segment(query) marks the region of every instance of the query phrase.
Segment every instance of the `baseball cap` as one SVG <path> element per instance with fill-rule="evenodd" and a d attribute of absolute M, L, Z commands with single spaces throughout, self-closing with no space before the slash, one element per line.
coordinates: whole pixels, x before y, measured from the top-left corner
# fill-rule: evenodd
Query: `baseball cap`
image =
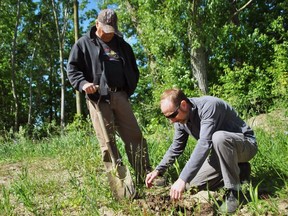
<path fill-rule="evenodd" d="M 98 15 L 98 18 L 97 18 L 100 23 L 101 23 L 103 31 L 106 33 L 113 33 L 117 34 L 117 35 L 122 37 L 122 33 L 118 31 L 117 20 L 117 16 L 114 10 L 112 9 L 104 9 L 103 11 L 102 9 Z"/>

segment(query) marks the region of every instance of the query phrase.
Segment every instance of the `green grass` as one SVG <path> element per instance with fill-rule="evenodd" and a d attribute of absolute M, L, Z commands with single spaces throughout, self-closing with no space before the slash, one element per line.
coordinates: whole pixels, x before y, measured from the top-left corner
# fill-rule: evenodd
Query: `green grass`
<path fill-rule="evenodd" d="M 127 200 L 116 201 L 111 194 L 101 160 L 99 147 L 90 123 L 77 121 L 67 127 L 64 134 L 51 136 L 41 140 L 34 140 L 26 139 L 22 132 L 8 139 L 2 139 L 0 146 L 0 215 L 103 215 L 103 209 L 127 215 L 149 215 L 149 210 L 143 210 L 138 203 Z M 281 130 L 276 130 L 271 133 L 260 129 L 256 130 L 259 148 L 259 152 L 252 162 L 252 181 L 248 187 L 246 210 L 249 215 L 287 215 L 288 197 L 288 163 L 288 136 L 280 125 Z M 149 146 L 151 163 L 156 166 L 171 143 L 173 132 L 171 127 L 159 128 L 156 134 L 146 136 Z M 167 174 L 170 183 L 174 181 L 188 158 L 195 142 L 192 138 L 183 156 L 179 158 L 176 165 L 169 170 Z M 185 210 L 182 214 L 172 207 L 170 212 L 165 212 L 165 215 L 185 215 Z M 200 211 L 202 205 L 197 205 L 194 211 Z M 139 189 L 141 193 L 145 193 L 145 187 Z M 214 197 L 211 202 L 216 204 Z"/>

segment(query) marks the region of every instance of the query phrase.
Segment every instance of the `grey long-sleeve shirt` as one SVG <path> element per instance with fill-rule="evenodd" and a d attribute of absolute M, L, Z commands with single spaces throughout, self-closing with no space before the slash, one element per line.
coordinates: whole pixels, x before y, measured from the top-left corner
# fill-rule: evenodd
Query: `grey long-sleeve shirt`
<path fill-rule="evenodd" d="M 186 146 L 189 135 L 193 136 L 198 141 L 188 161 L 182 171 L 179 177 L 186 182 L 190 182 L 195 177 L 208 155 L 212 146 L 212 135 L 217 131 L 222 130 L 230 132 L 241 133 L 248 137 L 255 139 L 253 130 L 241 119 L 233 108 L 226 102 L 218 98 L 210 96 L 202 96 L 204 97 L 193 98 L 189 98 L 191 105 L 191 109 L 189 114 L 189 118 L 186 124 L 174 123 L 174 135 L 173 142 L 159 164 L 156 168 L 160 173 L 164 173 L 168 167 L 174 163 L 175 159 L 182 154 Z"/>

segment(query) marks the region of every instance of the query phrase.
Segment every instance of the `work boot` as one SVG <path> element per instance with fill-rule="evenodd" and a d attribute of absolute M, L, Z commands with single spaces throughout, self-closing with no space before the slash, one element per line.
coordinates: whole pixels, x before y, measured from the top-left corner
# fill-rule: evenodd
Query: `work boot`
<path fill-rule="evenodd" d="M 251 170 L 251 166 L 249 162 L 241 162 L 243 163 L 238 163 L 238 164 L 240 171 L 239 178 L 240 176 L 240 183 L 242 184 L 246 183 L 250 181 Z"/>
<path fill-rule="evenodd" d="M 222 205 L 221 205 L 219 209 L 219 213 L 225 214 L 234 213 L 237 209 L 239 205 L 239 199 L 238 201 L 239 193 L 239 192 L 235 190 L 229 189 L 228 189 L 225 194 L 224 197 L 224 201 Z"/>

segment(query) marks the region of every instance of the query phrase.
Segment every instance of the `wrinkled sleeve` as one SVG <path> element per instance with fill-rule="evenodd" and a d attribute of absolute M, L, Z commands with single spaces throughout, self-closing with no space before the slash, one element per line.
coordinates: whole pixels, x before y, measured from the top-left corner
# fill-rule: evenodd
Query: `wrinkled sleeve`
<path fill-rule="evenodd" d="M 219 112 L 215 112 L 216 108 L 213 104 L 212 106 L 208 107 L 206 107 L 205 112 L 202 113 L 200 125 L 200 133 L 199 138 L 193 151 L 188 161 L 184 167 L 179 177 L 180 178 L 184 181 L 188 183 L 189 182 L 194 178 L 206 159 L 212 147 L 212 136 L 214 133 L 216 129 L 216 124 L 219 118 Z"/>
<path fill-rule="evenodd" d="M 156 168 L 156 170 L 158 170 L 160 174 L 162 174 L 166 171 L 168 167 L 174 163 L 176 158 L 178 158 L 183 152 L 186 146 L 189 134 L 183 129 L 180 129 L 178 124 L 175 123 L 174 126 L 174 133 L 173 142 L 165 154 L 163 158 L 159 164 Z"/>
<path fill-rule="evenodd" d="M 78 43 L 75 43 L 72 48 L 70 53 L 67 65 L 67 75 L 70 82 L 74 89 L 78 90 L 79 92 L 83 92 L 82 88 L 85 83 L 87 83 L 87 82 L 84 75 L 85 68 L 84 59 L 84 54 L 80 47 Z"/>

